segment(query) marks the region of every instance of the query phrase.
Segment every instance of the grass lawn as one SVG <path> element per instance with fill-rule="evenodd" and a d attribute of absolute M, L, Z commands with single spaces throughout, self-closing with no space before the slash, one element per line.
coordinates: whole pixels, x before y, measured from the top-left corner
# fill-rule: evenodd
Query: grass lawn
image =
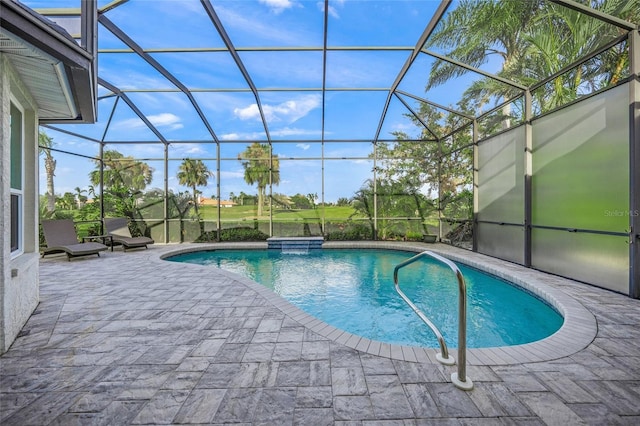
<path fill-rule="evenodd" d="M 301 220 L 310 219 L 314 220 L 321 219 L 324 211 L 324 217 L 328 220 L 346 220 L 356 211 L 350 206 L 327 206 L 314 209 L 286 210 L 282 209 L 275 209 L 273 213 L 274 220 Z M 257 206 L 234 206 L 232 207 L 223 207 L 221 210 L 221 219 L 226 221 L 233 220 L 252 219 L 269 220 L 269 210 L 265 208 L 261 217 L 257 218 Z M 201 206 L 200 211 L 204 220 L 211 221 L 217 220 L 217 207 L 213 206 Z"/>

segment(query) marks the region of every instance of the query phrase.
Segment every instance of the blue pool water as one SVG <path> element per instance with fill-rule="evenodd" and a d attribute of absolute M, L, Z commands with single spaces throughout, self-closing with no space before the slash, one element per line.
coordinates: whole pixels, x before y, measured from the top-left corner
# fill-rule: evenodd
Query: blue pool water
<path fill-rule="evenodd" d="M 264 250 L 221 250 L 196 252 L 174 256 L 166 260 L 210 265 L 246 276 L 268 287 L 304 311 L 335 327 L 370 339 L 389 343 L 428 347 L 438 347 L 437 340 L 431 331 L 401 299 L 394 289 L 393 274 L 395 266 L 416 254 L 394 250 L 342 249 L 323 249 L 303 255 L 289 254 Z M 523 290 L 500 279 L 464 265 L 459 265 L 467 285 L 467 346 L 473 348 L 523 344 L 543 339 L 558 330 L 563 322 L 562 316 L 543 301 Z M 400 287 L 441 331 L 449 347 L 457 347 L 458 284 L 454 274 L 447 266 L 427 257 L 398 271 Z"/>

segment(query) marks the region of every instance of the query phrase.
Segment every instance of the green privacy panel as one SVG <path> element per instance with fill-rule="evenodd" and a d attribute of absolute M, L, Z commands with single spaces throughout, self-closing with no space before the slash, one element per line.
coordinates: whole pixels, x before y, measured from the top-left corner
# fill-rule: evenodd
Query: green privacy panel
<path fill-rule="evenodd" d="M 490 138 L 478 144 L 478 220 L 514 223 L 524 223 L 524 148 L 525 130 L 523 126 Z"/>
<path fill-rule="evenodd" d="M 164 162 L 161 160 L 145 160 L 144 162 L 152 171 L 152 181 L 144 189 L 144 196 L 137 200 L 134 213 L 137 219 L 141 219 L 144 221 L 163 221 L 165 209 L 164 200 Z M 146 225 L 142 224 L 140 228 L 141 231 L 146 229 Z M 172 212 L 173 203 L 170 203 L 170 217 Z"/>
<path fill-rule="evenodd" d="M 524 264 L 524 227 L 493 224 L 489 223 L 478 223 L 476 228 L 478 247 L 478 252 L 491 256 L 517 263 Z"/>
<path fill-rule="evenodd" d="M 273 232 L 274 236 L 291 237 L 299 237 L 322 236 L 322 225 L 320 219 L 293 219 L 289 220 L 273 220 Z"/>
<path fill-rule="evenodd" d="M 532 264 L 534 268 L 582 281 L 625 294 L 629 293 L 629 246 L 627 237 L 544 229 L 534 229 L 532 231 Z"/>
<path fill-rule="evenodd" d="M 178 242 L 182 243 L 195 241 L 200 235 L 200 229 L 198 221 L 187 219 L 169 220 L 169 242 L 173 243 Z M 152 233 L 152 237 L 156 234 Z"/>
<path fill-rule="evenodd" d="M 536 225 L 623 232 L 629 228 L 629 165 L 628 84 L 615 88 L 536 120 L 533 125 L 532 222 Z"/>

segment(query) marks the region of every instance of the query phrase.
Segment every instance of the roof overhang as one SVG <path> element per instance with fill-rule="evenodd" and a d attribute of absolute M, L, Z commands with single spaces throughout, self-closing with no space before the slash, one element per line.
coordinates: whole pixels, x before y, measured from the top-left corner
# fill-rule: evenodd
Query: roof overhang
<path fill-rule="evenodd" d="M 7 56 L 38 105 L 38 115 L 41 123 L 94 123 L 96 119 L 96 103 L 94 81 L 94 56 L 77 44 L 75 40 L 59 26 L 20 4 L 10 0 L 0 0 L 0 52 Z"/>

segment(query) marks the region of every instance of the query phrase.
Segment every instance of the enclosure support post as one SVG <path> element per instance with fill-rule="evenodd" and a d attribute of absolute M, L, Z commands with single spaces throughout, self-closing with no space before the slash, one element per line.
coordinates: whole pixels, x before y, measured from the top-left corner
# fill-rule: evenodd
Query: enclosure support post
<path fill-rule="evenodd" d="M 269 143 L 269 236 L 272 237 L 274 236 L 273 229 L 273 205 L 272 201 L 273 197 L 273 147 L 271 143 Z"/>
<path fill-rule="evenodd" d="M 474 119 L 472 125 L 472 132 L 473 154 L 472 164 L 473 170 L 473 211 L 472 234 L 472 251 L 477 252 L 478 250 L 478 240 L 477 236 L 478 232 L 478 218 L 479 204 L 478 181 L 479 166 L 478 151 L 478 123 L 476 119 Z"/>
<path fill-rule="evenodd" d="M 220 144 L 218 141 L 216 144 L 216 175 L 218 207 L 217 214 L 217 222 L 216 229 L 217 227 L 216 237 L 216 241 L 220 243 L 221 235 L 221 208 L 220 204 L 221 200 L 221 184 L 220 180 L 221 176 L 221 171 L 220 148 Z"/>
<path fill-rule="evenodd" d="M 630 223 L 629 248 L 630 246 L 629 259 L 630 268 L 629 275 L 629 296 L 633 298 L 640 298 L 640 34 L 637 29 L 629 32 L 629 65 L 631 78 L 629 84 L 629 121 L 630 161 L 630 210 L 629 215 Z"/>
<path fill-rule="evenodd" d="M 373 217 L 374 231 L 373 240 L 378 240 L 378 234 L 377 211 L 377 142 L 374 142 L 373 145 L 374 154 L 373 165 Z"/>
<path fill-rule="evenodd" d="M 104 235 L 104 231 L 103 227 L 104 219 L 104 169 L 104 142 L 101 142 L 99 151 L 100 159 L 99 186 L 100 184 L 100 231 L 101 229 L 100 235 Z"/>
<path fill-rule="evenodd" d="M 526 90 L 524 95 L 525 97 L 525 121 L 524 128 L 525 132 L 524 149 L 524 215 L 524 253 L 524 266 L 531 267 L 532 262 L 531 258 L 532 240 L 532 151 L 532 126 L 531 122 L 532 114 L 532 98 L 530 90 Z"/>
<path fill-rule="evenodd" d="M 105 138 L 120 98 L 118 95 L 115 100 L 102 135 L 100 142 L 99 154 L 100 166 L 99 172 L 100 198 L 100 234 L 104 236 L 104 226 L 103 222 L 104 216 L 104 160 L 104 154 Z"/>
<path fill-rule="evenodd" d="M 325 235 L 326 223 L 326 219 L 325 188 L 325 144 L 323 140 L 321 143 L 321 189 L 322 193 L 321 198 L 322 202 L 321 219 L 321 227 L 320 231 L 321 235 Z M 324 130 L 322 136 L 324 139 Z"/>
<path fill-rule="evenodd" d="M 164 144 L 164 180 L 163 185 L 164 197 L 163 232 L 164 242 L 165 244 L 169 243 L 169 196 L 168 173 L 169 144 Z"/>
<path fill-rule="evenodd" d="M 442 139 L 437 138 L 438 148 L 438 161 L 437 165 L 438 183 L 438 202 L 437 206 L 438 216 L 438 241 L 442 241 L 443 234 L 442 217 L 442 194 L 443 196 L 442 187 L 442 159 L 443 155 L 442 144 Z"/>
<path fill-rule="evenodd" d="M 324 27 L 323 36 L 323 46 L 322 93 L 322 111 L 321 134 L 321 188 L 322 194 L 321 227 L 320 231 L 323 236 L 325 235 L 326 224 L 325 183 L 325 129 L 326 107 L 326 79 L 328 32 L 329 4 L 328 0 L 325 0 L 324 5 L 324 10 L 323 23 Z"/>

